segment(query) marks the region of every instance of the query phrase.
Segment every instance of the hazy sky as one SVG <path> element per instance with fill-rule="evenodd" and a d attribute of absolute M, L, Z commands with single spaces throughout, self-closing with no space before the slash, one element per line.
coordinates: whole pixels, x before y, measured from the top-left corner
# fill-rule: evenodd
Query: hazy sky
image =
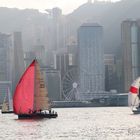
<path fill-rule="evenodd" d="M 58 7 L 62 9 L 63 14 L 66 14 L 71 12 L 82 4 L 88 1 L 89 0 L 0 0 L 0 7 L 7 7 L 14 8 L 14 7 L 22 9 L 27 8 L 40 9 L 38 10 L 43 11 L 45 9 L 49 9 L 54 7 Z M 115 2 L 120 0 L 97 0 L 100 1 L 110 1 Z M 91 0 L 93 1 L 95 0 Z"/>

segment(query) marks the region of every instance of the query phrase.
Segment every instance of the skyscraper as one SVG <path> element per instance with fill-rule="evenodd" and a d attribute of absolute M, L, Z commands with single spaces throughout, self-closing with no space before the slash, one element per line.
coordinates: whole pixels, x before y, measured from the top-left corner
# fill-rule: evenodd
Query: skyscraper
<path fill-rule="evenodd" d="M 111 89 L 116 89 L 116 81 L 117 79 L 115 75 L 116 75 L 116 69 L 115 65 L 116 67 L 115 62 L 115 56 L 112 54 L 105 54 L 104 56 L 105 70 L 105 90 L 108 91 L 113 90 Z"/>
<path fill-rule="evenodd" d="M 56 51 L 59 50 L 59 49 L 64 47 L 64 17 L 63 17 L 61 9 L 57 8 L 56 6 L 55 8 L 46 10 L 48 13 L 48 18 L 49 16 L 47 27 L 48 25 L 48 41 L 47 39 L 48 43 L 48 47 L 47 49 L 52 51 Z"/>
<path fill-rule="evenodd" d="M 13 87 L 15 88 L 16 85 L 19 80 L 25 69 L 24 61 L 24 57 L 22 45 L 22 37 L 21 32 L 14 32 L 13 35 L 13 39 L 14 51 L 14 55 L 13 70 Z"/>
<path fill-rule="evenodd" d="M 122 44 L 123 50 L 123 65 L 124 83 L 124 91 L 127 92 L 129 91 L 129 88 L 133 80 L 135 80 L 140 74 L 140 62 L 139 64 L 140 57 L 139 55 L 140 51 L 138 37 L 139 39 L 139 32 L 140 26 L 139 21 L 126 20 L 122 22 L 121 29 Z"/>
<path fill-rule="evenodd" d="M 61 77 L 60 72 L 55 69 L 54 69 L 50 67 L 45 68 L 47 67 L 43 68 L 41 68 L 41 70 L 44 76 L 46 85 L 47 85 L 48 95 L 50 100 L 53 101 L 57 101 L 61 100 Z"/>
<path fill-rule="evenodd" d="M 100 93 L 104 91 L 104 77 L 105 73 L 104 64 L 104 51 L 102 41 L 103 30 L 101 25 L 94 23 L 86 23 L 81 26 L 80 27 L 78 31 L 78 37 L 79 55 L 79 63 L 80 81 L 80 88 L 81 98 L 85 99 L 86 98 L 92 98 Z M 89 95 L 90 97 L 87 96 Z"/>
<path fill-rule="evenodd" d="M 8 87 L 11 91 L 12 89 L 12 72 L 11 74 L 12 68 L 12 42 L 11 35 L 2 33 L 0 33 L 0 98 L 1 96 L 0 101 L 0 103 L 2 103 L 5 95 L 6 95 Z"/>

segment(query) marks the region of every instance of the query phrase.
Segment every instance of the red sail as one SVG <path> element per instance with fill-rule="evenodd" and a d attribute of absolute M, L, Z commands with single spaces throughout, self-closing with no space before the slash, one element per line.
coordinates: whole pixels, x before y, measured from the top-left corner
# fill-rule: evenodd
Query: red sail
<path fill-rule="evenodd" d="M 131 94 L 138 94 L 138 88 L 133 86 L 131 86 L 129 91 L 130 91 Z"/>
<path fill-rule="evenodd" d="M 15 113 L 18 114 L 27 114 L 31 113 L 32 110 L 33 112 L 34 102 L 34 86 L 35 70 L 35 60 L 34 60 L 24 73 L 19 82 L 17 86 L 14 94 L 13 103 L 13 108 Z"/>

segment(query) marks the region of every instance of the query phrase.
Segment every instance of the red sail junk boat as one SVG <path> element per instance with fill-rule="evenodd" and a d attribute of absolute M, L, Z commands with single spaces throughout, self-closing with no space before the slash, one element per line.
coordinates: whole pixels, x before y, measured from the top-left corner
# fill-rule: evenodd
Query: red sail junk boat
<path fill-rule="evenodd" d="M 34 118 L 55 118 L 58 116 L 56 112 L 52 111 L 51 110 L 51 106 L 49 101 L 47 89 L 45 85 L 45 83 L 42 77 L 39 64 L 36 59 L 35 59 L 26 70 L 18 83 L 14 94 L 13 101 L 13 105 L 14 113 L 17 114 L 19 119 Z"/>
<path fill-rule="evenodd" d="M 136 114 L 140 114 L 140 77 L 139 77 L 135 80 L 134 81 L 131 86 L 130 89 L 128 99 L 128 104 L 131 108 L 133 113 Z"/>

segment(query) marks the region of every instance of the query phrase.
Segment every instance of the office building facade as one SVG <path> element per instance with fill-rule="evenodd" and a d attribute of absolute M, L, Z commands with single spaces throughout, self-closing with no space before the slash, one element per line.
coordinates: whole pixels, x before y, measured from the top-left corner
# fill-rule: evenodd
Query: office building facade
<path fill-rule="evenodd" d="M 140 21 L 126 20 L 122 22 L 121 27 L 121 37 L 122 41 L 123 55 L 123 71 L 124 87 L 124 91 L 127 92 L 129 91 L 129 88 L 131 84 L 140 74 L 140 65 L 139 61 L 140 59 L 140 55 L 139 57 L 140 50 L 139 46 L 140 46 L 138 38 L 139 38 L 140 24 L 139 25 Z"/>
<path fill-rule="evenodd" d="M 84 100 L 86 100 L 86 98 L 94 98 L 95 95 L 99 96 L 98 95 L 98 94 L 104 91 L 104 80 L 105 74 L 104 61 L 104 51 L 102 42 L 103 30 L 102 26 L 98 25 L 100 24 L 92 23 L 86 23 L 81 26 L 80 27 L 78 31 L 78 38 L 79 56 L 79 69 L 80 75 L 79 79 L 80 83 L 80 88 L 81 98 Z M 86 96 L 89 95 L 90 97 Z"/>
<path fill-rule="evenodd" d="M 0 98 L 1 96 L 0 101 L 0 103 L 2 103 L 9 87 L 10 91 L 12 90 L 12 64 L 13 56 L 12 52 L 13 54 L 12 47 L 12 39 L 10 34 L 8 34 L 0 33 Z"/>

